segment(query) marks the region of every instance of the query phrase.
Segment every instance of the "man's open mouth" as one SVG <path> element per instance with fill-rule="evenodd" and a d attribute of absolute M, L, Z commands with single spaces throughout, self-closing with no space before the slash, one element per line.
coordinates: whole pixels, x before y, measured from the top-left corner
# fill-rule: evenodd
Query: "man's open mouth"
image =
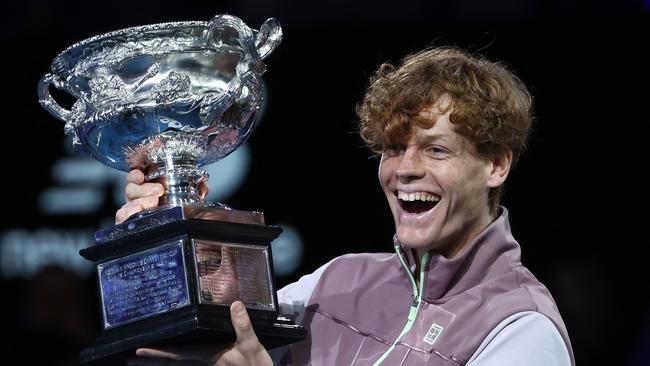
<path fill-rule="evenodd" d="M 423 192 L 409 193 L 398 191 L 397 194 L 398 201 L 402 209 L 408 213 L 416 214 L 428 211 L 432 209 L 437 205 L 440 200 L 440 196 L 434 194 Z"/>

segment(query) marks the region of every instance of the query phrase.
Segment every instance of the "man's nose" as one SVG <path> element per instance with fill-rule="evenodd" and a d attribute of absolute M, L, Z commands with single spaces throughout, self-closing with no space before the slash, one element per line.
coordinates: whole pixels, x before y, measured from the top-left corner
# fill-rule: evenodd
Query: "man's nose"
<path fill-rule="evenodd" d="M 401 158 L 397 167 L 396 173 L 398 178 L 402 180 L 409 180 L 421 178 L 425 175 L 425 170 L 422 159 L 417 149 L 409 147 L 405 151 Z"/>

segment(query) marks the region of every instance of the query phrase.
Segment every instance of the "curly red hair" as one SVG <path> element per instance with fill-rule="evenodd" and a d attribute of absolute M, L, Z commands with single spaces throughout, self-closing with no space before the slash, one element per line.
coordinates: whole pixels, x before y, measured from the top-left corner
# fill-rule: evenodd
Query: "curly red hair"
<path fill-rule="evenodd" d="M 380 152 L 390 145 L 408 140 L 413 132 L 413 127 L 430 128 L 436 121 L 418 118 L 421 109 L 436 103 L 443 94 L 450 96 L 452 112 L 449 119 L 455 126 L 455 131 L 474 144 L 481 158 L 491 159 L 507 151 L 513 152 L 513 165 L 523 150 L 532 124 L 532 98 L 522 81 L 504 66 L 451 47 L 439 47 L 425 50 L 405 57 L 397 68 L 389 63 L 381 65 L 371 80 L 365 96 L 357 108 L 357 114 L 360 120 L 360 134 L 374 152 Z M 499 202 L 502 186 L 491 190 L 489 196 L 490 211 L 494 212 Z"/>

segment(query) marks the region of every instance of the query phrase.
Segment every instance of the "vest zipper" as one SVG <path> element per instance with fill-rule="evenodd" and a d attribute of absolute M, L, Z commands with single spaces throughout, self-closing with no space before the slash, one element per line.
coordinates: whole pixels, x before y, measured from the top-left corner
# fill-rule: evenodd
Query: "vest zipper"
<path fill-rule="evenodd" d="M 379 366 L 393 350 L 398 342 L 410 331 L 416 318 L 421 302 L 421 297 L 424 281 L 424 269 L 429 257 L 428 251 L 423 257 L 420 264 L 420 271 L 419 275 L 420 279 L 419 286 L 419 290 L 411 271 L 398 245 L 396 245 L 395 250 L 402 266 L 404 267 L 412 284 L 414 301 L 410 308 L 406 323 L 399 335 L 387 351 L 383 353 L 381 357 L 372 366 Z"/>

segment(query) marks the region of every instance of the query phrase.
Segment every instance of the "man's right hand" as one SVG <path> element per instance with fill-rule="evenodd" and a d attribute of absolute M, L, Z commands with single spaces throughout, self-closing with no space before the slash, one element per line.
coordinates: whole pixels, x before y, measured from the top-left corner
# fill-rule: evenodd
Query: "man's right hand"
<path fill-rule="evenodd" d="M 153 208 L 157 206 L 159 202 L 159 197 L 163 195 L 164 191 L 162 184 L 158 183 L 145 182 L 145 176 L 143 172 L 137 169 L 130 171 L 127 177 L 127 185 L 125 189 L 126 203 L 116 212 L 115 219 L 116 224 L 122 223 L 132 215 L 147 209 Z M 206 181 L 201 181 L 198 185 L 198 194 L 201 199 L 205 198 L 209 191 Z"/>
<path fill-rule="evenodd" d="M 135 169 L 130 171 L 127 177 L 127 185 L 125 190 L 126 202 L 116 213 L 115 218 L 115 223 L 119 224 L 123 222 L 132 215 L 147 209 L 158 206 L 159 197 L 165 192 L 161 183 L 144 183 L 145 177 L 142 171 Z"/>

